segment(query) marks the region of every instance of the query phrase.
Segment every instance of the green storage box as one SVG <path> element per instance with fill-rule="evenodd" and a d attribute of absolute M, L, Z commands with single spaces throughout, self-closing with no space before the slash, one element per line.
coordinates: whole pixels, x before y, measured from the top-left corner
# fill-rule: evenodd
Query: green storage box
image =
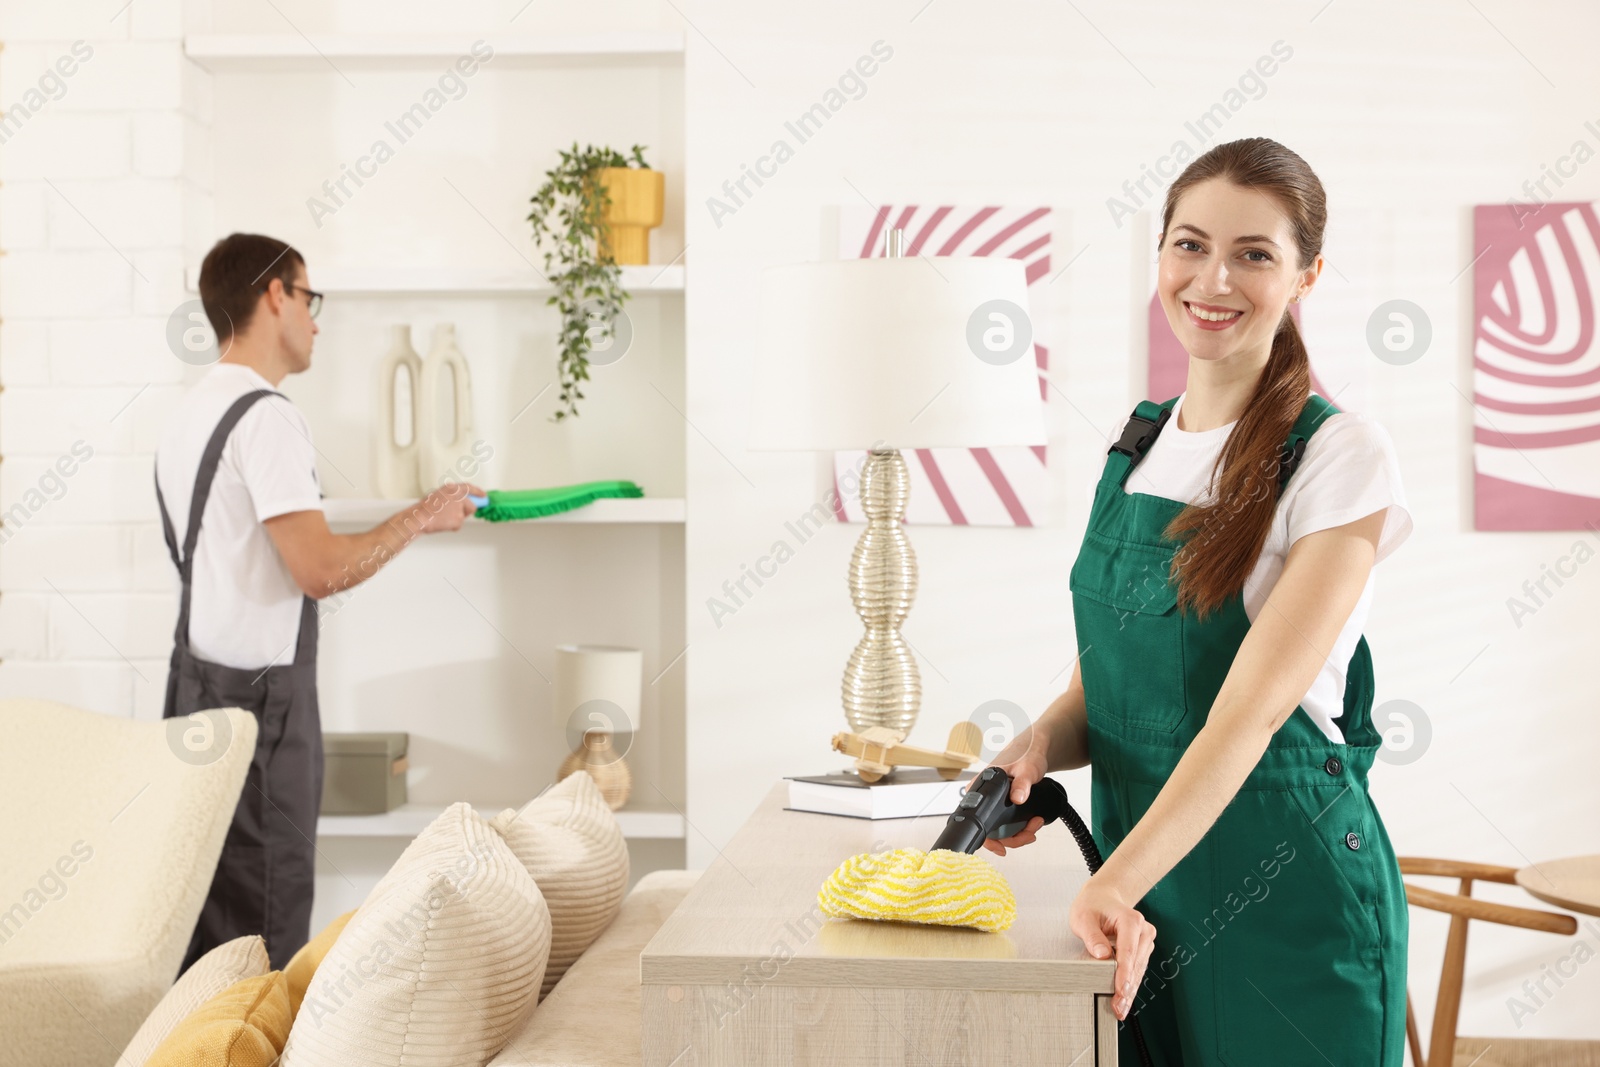
<path fill-rule="evenodd" d="M 323 733 L 325 763 L 323 792 L 319 812 L 329 815 L 383 814 L 407 802 L 406 778 L 408 734 L 404 732 L 366 732 L 362 733 Z"/>

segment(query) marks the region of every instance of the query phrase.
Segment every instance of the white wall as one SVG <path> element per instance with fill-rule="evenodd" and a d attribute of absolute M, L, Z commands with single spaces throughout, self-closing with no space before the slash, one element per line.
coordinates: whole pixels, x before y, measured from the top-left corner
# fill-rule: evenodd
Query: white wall
<path fill-rule="evenodd" d="M 922 583 L 905 633 L 923 656 L 924 707 L 914 741 L 933 742 L 985 700 L 1004 697 L 1037 712 L 1063 688 L 1075 648 L 1067 583 L 1105 433 L 1142 397 L 1142 280 L 1153 250 L 1110 219 L 1105 202 L 1165 150 L 1278 39 L 1295 51 L 1222 136 L 1273 135 L 1309 159 L 1330 193 L 1331 227 L 1376 209 L 1394 220 L 1367 285 L 1421 303 L 1435 323 L 1434 350 L 1413 366 L 1368 365 L 1360 389 L 1398 445 L 1417 530 L 1381 569 L 1369 628 L 1380 699 L 1409 698 L 1430 715 L 1435 740 L 1417 763 L 1374 769 L 1374 792 L 1398 851 L 1516 865 L 1600 849 L 1593 708 L 1596 577 L 1585 569 L 1519 629 L 1504 602 L 1575 541 L 1574 533 L 1482 534 L 1471 531 L 1470 204 L 1505 202 L 1587 132 L 1600 81 L 1589 54 L 1600 17 L 1576 2 L 1406 8 L 1360 0 L 1296 3 L 1263 16 L 1259 5 L 962 4 L 533 4 L 494 0 L 449 5 L 294 2 L 184 6 L 175 0 L 52 5 L 0 2 L 0 103 L 9 107 L 78 38 L 95 54 L 0 151 L 0 452 L 0 509 L 10 509 L 76 439 L 95 453 L 0 549 L 0 695 L 45 695 L 115 714 L 157 715 L 172 622 L 170 575 L 147 484 L 155 432 L 185 377 L 161 335 L 199 241 L 228 225 L 277 226 L 316 257 L 343 258 L 362 247 L 335 232 L 476 263 L 505 252 L 477 218 L 426 186 L 445 163 L 472 165 L 484 139 L 513 167 L 470 173 L 475 193 L 505 204 L 532 188 L 558 142 L 623 137 L 628 93 L 651 124 L 667 87 L 625 78 L 569 99 L 527 71 L 461 100 L 460 121 L 336 220 L 348 229 L 301 227 L 305 183 L 347 157 L 368 107 L 381 114 L 405 78 L 386 74 L 370 95 L 328 84 L 329 112 L 310 91 L 258 100 L 274 148 L 254 174 L 212 168 L 212 124 L 213 95 L 237 108 L 242 84 L 218 86 L 181 57 L 182 32 L 335 32 L 388 31 L 510 32 L 663 27 L 687 31 L 680 157 L 668 159 L 671 213 L 656 250 L 684 251 L 692 281 L 684 304 L 685 576 L 688 865 L 705 867 L 778 776 L 833 766 L 840 671 L 859 633 L 843 577 L 857 528 L 835 527 L 812 539 L 720 629 L 704 606 L 825 490 L 817 458 L 745 452 L 757 266 L 821 256 L 829 207 L 865 201 L 1044 203 L 1057 208 L 1056 264 L 1083 252 L 1034 308 L 1061 392 L 1050 403 L 1056 522 L 1033 530 L 912 529 Z M 1574 949 L 1577 940 L 1480 926 L 1473 931 L 1462 1033 L 1592 1038 L 1597 968 L 1584 967 L 1519 1029 L 1507 1001 Z M 718 226 L 705 205 L 880 38 L 895 55 L 750 201 Z M 1427 1029 L 1445 922 L 1414 910 L 1411 992 Z M 338 322 L 351 360 L 375 359 L 386 308 L 370 305 Z M 537 327 L 465 308 L 494 340 L 462 345 L 475 358 L 512 338 L 536 345 Z M 334 404 L 315 412 L 318 437 L 361 451 Z M 379 620 L 397 590 L 377 587 L 338 621 Z M 1589 163 L 1559 191 L 1564 200 L 1600 196 L 1600 164 Z M 618 622 L 669 630 L 654 599 Z M 492 589 L 481 546 L 461 545 L 458 555 Z M 459 660 L 513 655 L 470 637 Z M 324 680 L 354 693 L 371 679 L 342 669 Z M 1518 889 L 1479 885 L 1480 897 L 1529 904 Z M 510 208 L 491 217 L 509 233 L 523 224 Z M 528 441 L 528 477 L 549 470 Z M 1075 798 L 1088 792 L 1082 773 L 1065 778 Z M 496 700 L 519 684 L 502 670 Z"/>
<path fill-rule="evenodd" d="M 160 413 L 180 390 L 184 370 L 163 339 L 167 316 L 181 301 L 187 213 L 203 211 L 210 182 L 202 162 L 209 101 L 207 81 L 182 59 L 183 3 L 155 0 L 117 12 L 118 5 L 0 5 L 0 93 L 11 133 L 0 150 L 0 320 L 0 453 L 0 503 L 7 511 L 7 537 L 0 555 L 0 691 L 62 700 L 109 713 L 159 716 L 175 614 L 170 566 L 157 524 L 149 457 L 160 429 Z M 64 458 L 68 475 L 57 482 L 45 473 Z M 76 464 L 70 450 L 78 441 L 91 458 Z M 83 57 L 61 68 L 61 57 Z"/>

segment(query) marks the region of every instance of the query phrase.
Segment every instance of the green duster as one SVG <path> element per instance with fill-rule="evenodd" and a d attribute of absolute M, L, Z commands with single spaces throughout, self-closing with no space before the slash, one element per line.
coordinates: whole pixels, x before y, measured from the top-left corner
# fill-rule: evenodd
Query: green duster
<path fill-rule="evenodd" d="M 589 482 L 551 488 L 513 491 L 489 490 L 485 501 L 475 513 L 477 518 L 495 522 L 537 518 L 575 509 L 602 498 L 638 498 L 644 495 L 643 490 L 634 482 L 623 480 Z"/>

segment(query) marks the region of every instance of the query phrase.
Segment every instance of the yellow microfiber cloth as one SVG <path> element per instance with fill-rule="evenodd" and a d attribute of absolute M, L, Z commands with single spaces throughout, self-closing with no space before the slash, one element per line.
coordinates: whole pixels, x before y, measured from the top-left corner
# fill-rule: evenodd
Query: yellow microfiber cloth
<path fill-rule="evenodd" d="M 972 927 L 989 932 L 1004 931 L 1016 918 L 1015 896 L 1005 878 L 993 865 L 975 855 L 940 848 L 930 851 L 907 847 L 875 853 L 862 853 L 845 860 L 828 878 L 819 891 L 819 906 L 824 915 L 832 917 L 901 921 L 946 926 Z"/>

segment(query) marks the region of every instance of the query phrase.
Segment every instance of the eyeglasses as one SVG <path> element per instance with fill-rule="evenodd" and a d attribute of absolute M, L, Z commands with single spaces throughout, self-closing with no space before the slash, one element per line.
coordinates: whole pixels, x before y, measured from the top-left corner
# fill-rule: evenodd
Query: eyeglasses
<path fill-rule="evenodd" d="M 308 310 L 310 317 L 314 319 L 318 316 L 323 300 L 324 294 L 292 283 L 284 282 L 284 288 L 292 292 L 297 291 L 306 293 L 309 299 Z"/>

